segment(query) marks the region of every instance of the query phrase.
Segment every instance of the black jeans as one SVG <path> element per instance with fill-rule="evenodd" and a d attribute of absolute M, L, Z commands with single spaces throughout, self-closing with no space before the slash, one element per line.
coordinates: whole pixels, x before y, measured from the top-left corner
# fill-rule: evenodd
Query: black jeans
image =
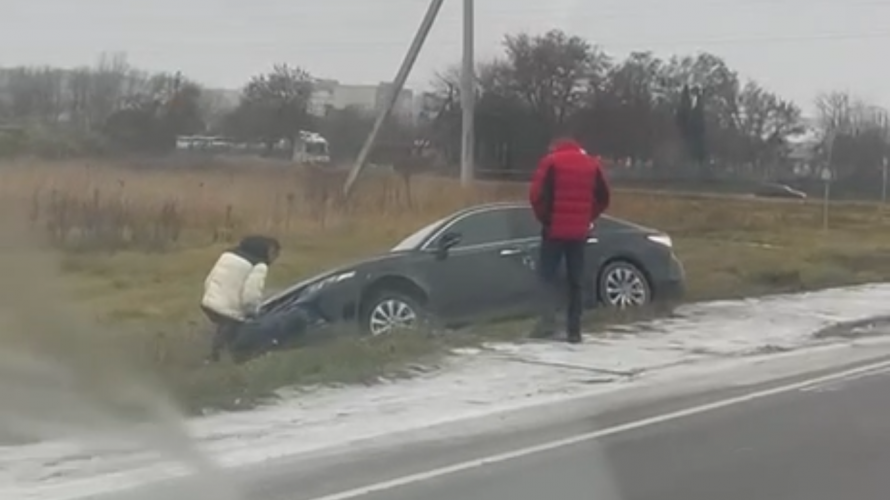
<path fill-rule="evenodd" d="M 202 310 L 215 327 L 211 344 L 211 351 L 209 356 L 209 360 L 214 362 L 219 361 L 223 349 L 229 348 L 237 336 L 243 324 L 242 322 L 217 313 L 212 310 L 202 306 Z"/>
<path fill-rule="evenodd" d="M 542 286 L 541 313 L 539 325 L 540 335 L 553 335 L 556 313 L 562 303 L 566 302 L 566 323 L 567 333 L 570 339 L 580 338 L 583 303 L 582 277 L 584 272 L 586 240 L 555 240 L 544 238 L 541 243 L 538 267 Z M 558 279 L 560 265 L 565 262 L 566 288 L 562 287 Z"/>

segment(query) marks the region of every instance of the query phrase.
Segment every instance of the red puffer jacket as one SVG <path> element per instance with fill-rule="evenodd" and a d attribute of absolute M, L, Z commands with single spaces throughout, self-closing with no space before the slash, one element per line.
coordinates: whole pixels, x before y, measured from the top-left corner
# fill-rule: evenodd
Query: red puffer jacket
<path fill-rule="evenodd" d="M 602 170 L 600 159 L 587 154 L 577 142 L 569 140 L 556 142 L 549 154 L 542 159 L 533 177 L 529 194 L 530 202 L 538 219 L 543 224 L 543 237 L 556 240 L 583 240 L 587 238 L 591 223 L 597 219 L 609 206 L 610 198 L 610 190 Z"/>

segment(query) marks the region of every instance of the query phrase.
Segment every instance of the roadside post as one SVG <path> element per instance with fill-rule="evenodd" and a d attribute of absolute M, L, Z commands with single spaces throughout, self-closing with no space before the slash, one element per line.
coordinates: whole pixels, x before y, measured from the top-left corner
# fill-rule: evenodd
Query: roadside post
<path fill-rule="evenodd" d="M 882 163 L 882 204 L 886 204 L 887 202 L 888 173 L 888 157 L 884 155 Z"/>
<path fill-rule="evenodd" d="M 830 187 L 832 179 L 832 173 L 830 168 L 822 168 L 821 178 L 824 183 L 823 212 L 823 230 L 827 231 L 829 227 L 829 215 Z"/>

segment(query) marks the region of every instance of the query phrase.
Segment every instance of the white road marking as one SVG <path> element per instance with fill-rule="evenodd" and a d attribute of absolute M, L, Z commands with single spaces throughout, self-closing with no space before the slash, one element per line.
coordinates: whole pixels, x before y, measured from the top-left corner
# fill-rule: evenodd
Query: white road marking
<path fill-rule="evenodd" d="M 816 384 L 800 389 L 801 392 L 812 392 L 816 393 L 837 391 L 843 389 L 851 383 L 860 380 L 890 373 L 890 367 L 883 367 L 854 374 L 838 379 Z"/>
<path fill-rule="evenodd" d="M 520 458 L 618 434 L 750 402 L 785 393 L 799 391 L 810 387 L 890 369 L 890 359 L 860 367 L 784 385 L 718 401 L 647 418 L 555 441 L 451 465 L 405 476 L 337 493 L 314 498 L 309 500 L 348 500 L 421 482 L 465 471 Z"/>

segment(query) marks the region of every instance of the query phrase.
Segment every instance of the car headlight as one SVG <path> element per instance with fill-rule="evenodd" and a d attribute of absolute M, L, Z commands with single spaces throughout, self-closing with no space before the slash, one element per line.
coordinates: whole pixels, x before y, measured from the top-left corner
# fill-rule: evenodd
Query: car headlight
<path fill-rule="evenodd" d="M 665 234 L 658 234 L 656 235 L 648 235 L 647 238 L 651 241 L 662 245 L 671 249 L 673 245 L 671 237 Z"/>
<path fill-rule="evenodd" d="M 305 294 L 309 295 L 314 294 L 326 287 L 332 284 L 337 283 L 351 279 L 356 275 L 355 271 L 348 272 L 337 274 L 326 278 L 311 285 L 306 289 Z"/>

